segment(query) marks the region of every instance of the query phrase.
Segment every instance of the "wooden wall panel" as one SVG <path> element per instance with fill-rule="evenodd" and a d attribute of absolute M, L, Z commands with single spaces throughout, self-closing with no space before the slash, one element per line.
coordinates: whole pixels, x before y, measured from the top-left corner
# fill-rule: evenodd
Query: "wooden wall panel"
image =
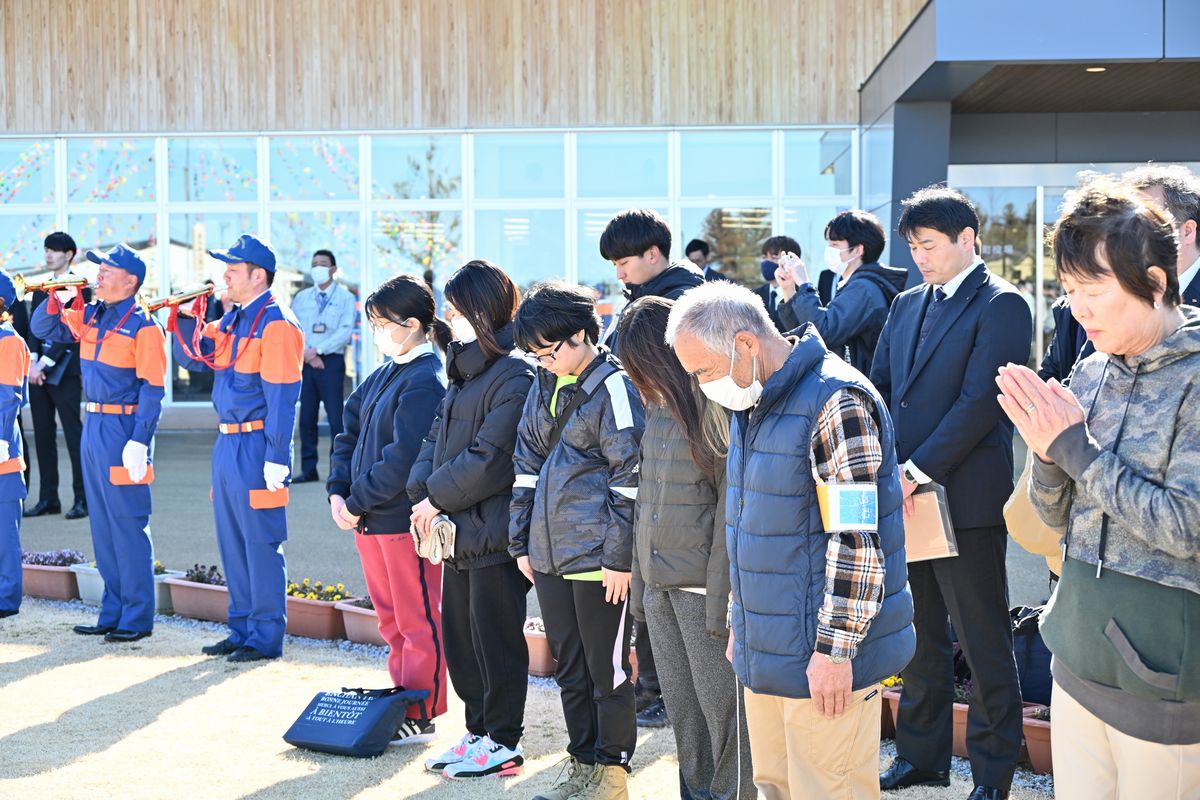
<path fill-rule="evenodd" d="M 273 130 L 537 127 L 554 126 L 842 123 L 857 121 L 857 88 L 927 0 L 0 0 L 0 127 L 6 132 Z"/>

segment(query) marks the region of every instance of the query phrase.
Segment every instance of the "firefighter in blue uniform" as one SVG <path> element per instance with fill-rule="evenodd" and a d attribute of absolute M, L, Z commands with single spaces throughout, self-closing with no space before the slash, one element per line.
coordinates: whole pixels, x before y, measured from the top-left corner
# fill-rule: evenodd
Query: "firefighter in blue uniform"
<path fill-rule="evenodd" d="M 292 313 L 276 303 L 270 288 L 275 276 L 275 255 L 271 249 L 252 235 L 243 235 L 227 250 L 208 251 L 211 256 L 225 263 L 226 306 L 234 306 L 221 319 L 199 326 L 195 318 L 203 316 L 197 301 L 172 321 L 176 361 L 189 371 L 211 370 L 215 373 L 212 396 L 219 422 L 219 434 L 213 451 L 212 488 L 218 545 L 229 588 L 229 636 L 202 649 L 207 655 L 227 655 L 230 661 L 243 662 L 280 657 L 285 624 L 286 573 L 282 545 L 287 537 L 286 510 L 296 403 L 300 393 L 304 338 Z"/>
<path fill-rule="evenodd" d="M 0 619 L 18 613 L 22 595 L 22 573 L 19 536 L 23 502 L 26 492 L 19 414 L 20 409 L 27 400 L 27 378 L 30 361 L 29 351 L 22 336 L 16 333 L 11 323 L 10 310 L 16 301 L 16 293 L 13 283 L 7 274 L 0 272 Z"/>
<path fill-rule="evenodd" d="M 81 444 L 85 490 L 92 500 L 89 518 L 97 567 L 106 585 L 97 624 L 74 626 L 76 634 L 103 635 L 108 642 L 132 642 L 151 635 L 155 605 L 153 549 L 149 525 L 153 471 L 150 458 L 154 434 L 160 421 L 166 369 L 165 337 L 162 329 L 138 301 L 137 293 L 146 276 L 146 265 L 138 254 L 122 242 L 107 252 L 87 251 L 87 258 L 100 266 L 92 303 L 63 308 L 68 290 L 57 291 L 36 309 L 30 323 L 33 335 L 44 342 L 79 342 L 86 412 Z"/>

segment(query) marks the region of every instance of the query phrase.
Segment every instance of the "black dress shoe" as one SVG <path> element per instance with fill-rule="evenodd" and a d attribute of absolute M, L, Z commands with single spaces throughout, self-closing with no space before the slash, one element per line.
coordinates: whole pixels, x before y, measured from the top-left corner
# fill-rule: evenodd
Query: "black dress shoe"
<path fill-rule="evenodd" d="M 317 471 L 311 471 L 299 475 L 292 479 L 291 483 L 296 484 L 300 483 L 317 482 L 320 480 Z"/>
<path fill-rule="evenodd" d="M 23 516 L 28 517 L 35 517 L 50 514 L 58 514 L 62 512 L 62 508 L 59 501 L 39 500 L 36 504 L 24 510 Z"/>
<path fill-rule="evenodd" d="M 641 712 L 636 714 L 636 726 L 644 728 L 666 728 L 669 724 L 668 713 L 664 702 L 661 698 L 647 705 Z"/>
<path fill-rule="evenodd" d="M 8 609 L 4 610 L 0 610 L 0 618 L 4 618 L 12 616 L 18 614 L 20 610 L 14 609 Z"/>
<path fill-rule="evenodd" d="M 948 771 L 930 771 L 920 770 L 902 757 L 897 757 L 889 767 L 880 777 L 880 789 L 886 791 L 906 788 L 912 786 L 931 786 L 948 787 L 950 783 Z"/>
<path fill-rule="evenodd" d="M 985 786 L 976 786 L 968 798 L 968 800 L 1007 800 L 1008 796 L 1008 792 L 1002 792 L 998 789 Z"/>
<path fill-rule="evenodd" d="M 127 643 L 134 642 L 152 635 L 150 631 L 131 631 L 118 629 L 108 633 L 104 636 L 104 640 L 108 642 L 121 643 Z"/>
<path fill-rule="evenodd" d="M 76 501 L 73 506 L 69 509 L 65 515 L 65 518 L 69 520 L 79 519 L 88 517 L 88 511 L 86 503 L 82 501 Z"/>
<path fill-rule="evenodd" d="M 238 645 L 234 644 L 228 637 L 214 644 L 203 646 L 201 650 L 203 654 L 213 656 L 224 656 L 232 654 L 238 649 Z"/>
<path fill-rule="evenodd" d="M 254 648 L 247 646 L 240 647 L 227 658 L 227 661 L 236 663 L 275 659 L 275 656 L 267 656 Z"/>
<path fill-rule="evenodd" d="M 94 636 L 101 635 L 106 635 L 116 630 L 116 628 L 110 626 L 92 625 L 75 625 L 73 631 L 78 634 Z"/>

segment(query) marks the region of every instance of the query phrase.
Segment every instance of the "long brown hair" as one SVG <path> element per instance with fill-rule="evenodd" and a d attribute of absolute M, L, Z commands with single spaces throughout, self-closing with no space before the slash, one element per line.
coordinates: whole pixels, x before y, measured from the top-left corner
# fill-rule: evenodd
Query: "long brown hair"
<path fill-rule="evenodd" d="M 475 331 L 478 343 L 486 359 L 491 360 L 507 353 L 497 342 L 495 333 L 512 322 L 520 303 L 520 293 L 514 282 L 500 267 L 485 260 L 472 260 L 454 272 L 445 285 L 444 296 L 470 323 Z"/>
<path fill-rule="evenodd" d="M 726 454 L 728 445 L 728 420 L 723 411 L 707 400 L 692 377 L 685 371 L 671 347 L 666 344 L 665 335 L 669 314 L 675 301 L 655 296 L 647 296 L 637 300 L 622 314 L 617 333 L 622 364 L 630 378 L 646 402 L 664 406 L 684 431 L 692 459 L 698 468 L 707 475 L 715 475 Z"/>

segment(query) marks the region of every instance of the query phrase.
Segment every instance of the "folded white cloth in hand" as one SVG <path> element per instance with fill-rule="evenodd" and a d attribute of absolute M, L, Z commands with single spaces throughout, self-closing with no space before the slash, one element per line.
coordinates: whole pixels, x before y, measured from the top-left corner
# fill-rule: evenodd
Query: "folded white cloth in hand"
<path fill-rule="evenodd" d="M 274 491 L 283 488 L 290 471 L 288 466 L 265 461 L 263 469 L 263 475 L 267 490 Z"/>
<path fill-rule="evenodd" d="M 136 483 L 141 482 L 146 476 L 148 469 L 148 446 L 130 439 L 125 445 L 122 452 L 122 462 L 124 467 L 128 472 L 132 481 Z"/>

